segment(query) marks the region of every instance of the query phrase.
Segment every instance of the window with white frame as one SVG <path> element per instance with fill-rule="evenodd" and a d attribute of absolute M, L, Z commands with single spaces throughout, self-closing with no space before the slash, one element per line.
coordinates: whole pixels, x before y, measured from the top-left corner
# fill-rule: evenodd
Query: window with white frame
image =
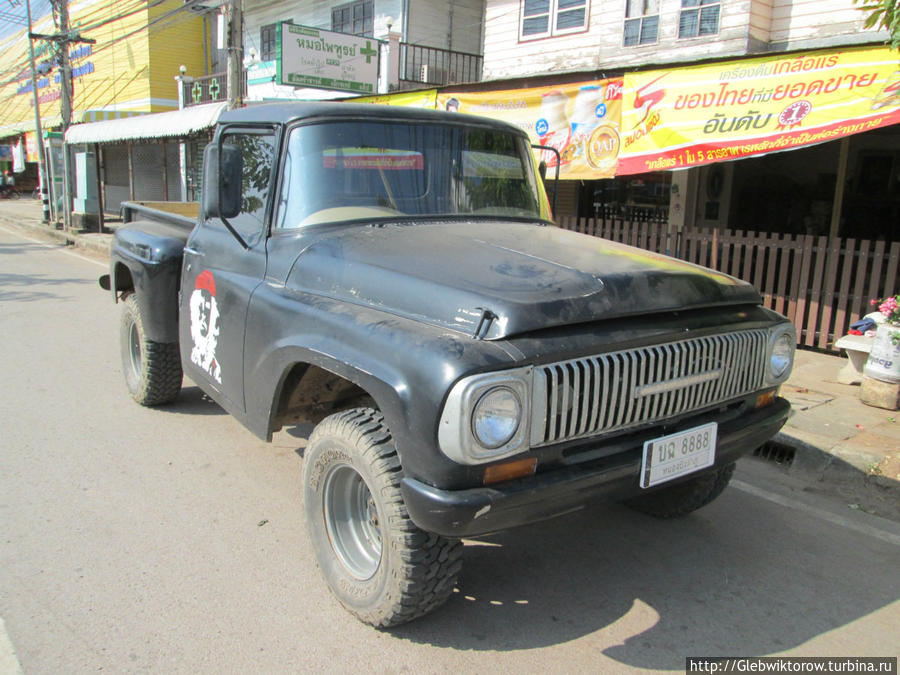
<path fill-rule="evenodd" d="M 624 29 L 624 46 L 635 46 L 656 43 L 658 39 L 659 15 L 659 0 L 626 0 L 626 7 Z"/>
<path fill-rule="evenodd" d="M 371 37 L 374 31 L 374 0 L 361 0 L 348 3 L 332 8 L 332 31 Z"/>
<path fill-rule="evenodd" d="M 679 22 L 679 38 L 688 38 L 718 34 L 720 9 L 720 0 L 681 0 L 681 10 Z"/>
<path fill-rule="evenodd" d="M 571 33 L 587 30 L 588 0 L 522 0 L 522 20 L 520 26 L 520 37 L 525 40 Z"/>

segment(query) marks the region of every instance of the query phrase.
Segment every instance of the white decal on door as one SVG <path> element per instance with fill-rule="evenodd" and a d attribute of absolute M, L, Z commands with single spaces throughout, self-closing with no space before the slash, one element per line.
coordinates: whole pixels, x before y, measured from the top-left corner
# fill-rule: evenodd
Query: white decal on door
<path fill-rule="evenodd" d="M 191 323 L 191 334 L 193 342 L 193 348 L 191 354 L 191 361 L 205 371 L 221 385 L 222 379 L 221 367 L 216 357 L 216 350 L 219 331 L 218 323 L 219 313 L 217 306 L 215 294 L 215 282 L 211 272 L 207 270 L 199 274 L 195 282 L 195 288 L 191 295 L 189 303 Z"/>

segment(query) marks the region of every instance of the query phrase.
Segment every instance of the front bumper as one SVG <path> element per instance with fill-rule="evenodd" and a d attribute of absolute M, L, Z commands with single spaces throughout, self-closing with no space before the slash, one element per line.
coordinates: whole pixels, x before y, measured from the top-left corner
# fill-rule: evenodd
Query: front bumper
<path fill-rule="evenodd" d="M 411 478 L 403 478 L 401 487 L 408 513 L 415 524 L 423 530 L 450 537 L 460 537 L 480 535 L 534 522 L 582 509 L 590 503 L 599 500 L 622 499 L 651 491 L 638 487 L 643 444 L 636 440 L 633 449 L 592 462 L 563 468 L 493 486 L 459 490 L 441 490 Z M 790 411 L 790 404 L 784 398 L 778 398 L 771 405 L 719 424 L 716 463 L 705 472 L 731 463 L 747 452 L 754 450 L 773 437 L 786 421 Z M 686 429 L 706 421 L 716 421 L 714 415 L 706 419 L 688 421 L 675 430 Z"/>

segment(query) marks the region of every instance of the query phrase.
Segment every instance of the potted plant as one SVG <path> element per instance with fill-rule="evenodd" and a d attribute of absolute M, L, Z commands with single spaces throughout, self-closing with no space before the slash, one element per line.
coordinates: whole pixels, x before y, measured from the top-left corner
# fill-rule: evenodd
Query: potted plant
<path fill-rule="evenodd" d="M 876 306 L 885 320 L 878 324 L 873 345 L 864 369 L 865 375 L 883 381 L 893 383 L 900 382 L 900 295 L 895 295 L 879 300 L 872 300 L 871 304 Z"/>

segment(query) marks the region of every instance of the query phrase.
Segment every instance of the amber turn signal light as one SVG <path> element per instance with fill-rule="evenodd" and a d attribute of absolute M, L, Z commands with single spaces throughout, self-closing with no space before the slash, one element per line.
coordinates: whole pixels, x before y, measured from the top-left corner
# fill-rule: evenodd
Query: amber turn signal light
<path fill-rule="evenodd" d="M 485 485 L 513 479 L 531 475 L 535 473 L 537 463 L 537 459 L 532 457 L 513 461 L 487 467 L 484 474 L 483 482 Z"/>
<path fill-rule="evenodd" d="M 759 395 L 758 395 L 756 399 L 755 408 L 760 408 L 765 407 L 773 403 L 776 397 L 777 390 L 772 390 Z"/>

